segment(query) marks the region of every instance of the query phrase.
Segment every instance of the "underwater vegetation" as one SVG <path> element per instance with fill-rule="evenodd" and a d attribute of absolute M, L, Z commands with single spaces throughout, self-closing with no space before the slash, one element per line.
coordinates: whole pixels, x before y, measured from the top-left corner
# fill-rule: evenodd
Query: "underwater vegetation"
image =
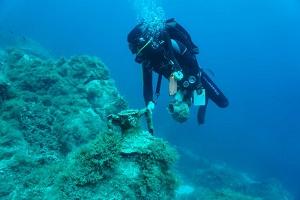
<path fill-rule="evenodd" d="M 109 72 L 103 63 L 97 58 L 88 56 L 79 56 L 68 59 L 63 58 L 56 60 L 50 58 L 44 59 L 21 49 L 8 49 L 3 53 L 0 84 L 0 180 L 0 199 L 170 199 L 174 197 L 177 184 L 177 179 L 171 168 L 177 157 L 176 151 L 160 139 L 154 137 L 148 132 L 137 126 L 131 129 L 123 130 L 114 125 L 113 129 L 108 129 L 107 116 L 117 113 L 127 108 L 127 103 L 120 95 L 109 76 Z"/>
<path fill-rule="evenodd" d="M 56 59 L 43 56 L 38 52 L 34 53 L 23 48 L 11 48 L 0 51 L 0 199 L 51 199 L 103 199 L 107 200 L 136 199 L 155 200 L 161 199 L 238 200 L 285 200 L 292 199 L 286 190 L 277 181 L 255 181 L 244 174 L 233 170 L 229 167 L 189 156 L 184 152 L 180 152 L 181 156 L 180 160 L 192 163 L 189 168 L 174 167 L 179 158 L 177 151 L 166 142 L 152 135 L 141 126 L 139 122 L 142 116 L 139 110 L 129 110 L 126 102 L 119 93 L 111 77 L 107 68 L 98 58 L 89 56 L 75 56 L 68 59 L 64 58 Z"/>

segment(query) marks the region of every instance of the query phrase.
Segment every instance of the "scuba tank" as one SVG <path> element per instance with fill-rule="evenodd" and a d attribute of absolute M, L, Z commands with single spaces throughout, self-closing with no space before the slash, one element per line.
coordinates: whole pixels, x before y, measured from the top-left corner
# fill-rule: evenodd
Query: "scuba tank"
<path fill-rule="evenodd" d="M 199 49 L 193 42 L 189 33 L 173 18 L 166 20 L 166 29 L 171 38 L 172 39 L 173 39 L 180 42 L 186 46 L 189 51 L 193 54 L 199 54 Z"/>

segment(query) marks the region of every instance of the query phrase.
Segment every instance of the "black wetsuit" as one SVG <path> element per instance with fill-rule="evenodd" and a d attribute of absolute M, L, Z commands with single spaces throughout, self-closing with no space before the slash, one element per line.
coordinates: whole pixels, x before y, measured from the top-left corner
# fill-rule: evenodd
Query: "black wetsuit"
<path fill-rule="evenodd" d="M 201 71 L 198 65 L 195 55 L 184 45 L 180 42 L 170 38 L 166 32 L 164 36 L 164 44 L 160 48 L 160 49 L 154 52 L 151 52 L 143 62 L 142 64 L 143 68 L 143 90 L 144 98 L 146 105 L 149 101 L 153 101 L 153 92 L 152 73 L 153 71 L 159 74 L 162 74 L 168 80 L 173 72 L 180 71 L 182 72 L 184 76 L 182 80 L 178 82 L 178 86 L 180 90 L 184 90 L 191 91 L 200 87 L 201 87 L 200 78 Z M 184 86 L 184 82 L 187 81 L 190 76 L 194 76 L 196 78 L 196 82 L 186 87 Z"/>
<path fill-rule="evenodd" d="M 193 43 L 188 33 L 180 25 L 176 24 L 176 28 L 179 29 L 180 34 L 175 34 L 178 32 L 173 28 L 168 29 L 168 26 L 155 41 L 157 48 L 151 48 L 154 46 L 151 45 L 143 50 L 142 54 L 136 57 L 136 61 L 142 64 L 143 72 L 143 94 L 146 105 L 151 101 L 153 101 L 153 80 L 152 73 L 153 71 L 169 79 L 172 73 L 180 70 L 184 76 L 182 80 L 178 81 L 178 89 L 185 92 L 184 100 L 190 100 L 192 97 L 192 92 L 197 89 L 204 88 L 206 92 L 206 96 L 207 100 L 210 99 L 220 107 L 227 107 L 228 103 L 227 99 L 218 87 L 214 83 L 204 71 L 200 69 L 195 54 L 198 54 L 198 48 Z M 204 123 L 204 118 L 207 104 L 199 107 L 198 114 L 198 121 L 200 124 Z M 140 24 L 130 33 L 128 38 L 129 42 L 136 41 L 135 39 L 139 32 Z M 168 20 L 167 22 L 177 22 Z M 194 78 L 192 82 L 189 79 Z M 133 51 L 135 54 L 137 51 Z"/>

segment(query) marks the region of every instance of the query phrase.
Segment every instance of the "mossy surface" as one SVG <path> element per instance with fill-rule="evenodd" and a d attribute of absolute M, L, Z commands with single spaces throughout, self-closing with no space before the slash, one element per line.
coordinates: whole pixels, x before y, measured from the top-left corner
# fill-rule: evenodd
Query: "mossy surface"
<path fill-rule="evenodd" d="M 106 115 L 123 109 L 127 107 L 125 100 L 121 97 L 114 85 L 113 81 L 109 77 L 109 72 L 103 63 L 95 57 L 83 56 L 72 57 L 71 59 L 63 59 L 57 60 L 50 58 L 38 57 L 39 53 L 35 54 L 31 54 L 27 51 L 12 48 L 1 52 L 0 91 L 0 145 L 1 151 L 0 174 L 7 185 L 2 184 L 0 188 L 0 194 L 9 199 L 13 196 L 21 196 L 17 189 L 21 189 L 24 182 L 24 176 L 29 174 L 36 169 L 40 171 L 48 166 L 62 161 L 71 152 L 94 139 L 100 133 L 107 129 L 105 119 Z M 89 93 L 87 85 L 92 81 L 97 81 L 101 83 L 95 86 L 102 96 L 105 96 L 106 103 L 101 105 L 101 100 L 94 102 L 89 101 Z"/>
<path fill-rule="evenodd" d="M 164 142 L 152 136 L 147 132 L 140 129 L 129 130 L 130 134 L 121 133 L 119 129 L 107 130 L 107 116 L 127 108 L 127 104 L 118 92 L 110 78 L 108 70 L 98 58 L 87 56 L 76 56 L 69 59 L 62 58 L 57 60 L 50 57 L 46 58 L 20 49 L 9 49 L 1 52 L 0 106 L 0 179 L 0 199 L 9 199 L 105 199 L 173 199 L 176 186 L 176 175 L 172 171 L 172 167 L 177 157 L 174 149 Z M 147 145 L 139 145 L 144 141 L 148 141 Z M 129 152 L 124 151 L 125 147 Z"/>

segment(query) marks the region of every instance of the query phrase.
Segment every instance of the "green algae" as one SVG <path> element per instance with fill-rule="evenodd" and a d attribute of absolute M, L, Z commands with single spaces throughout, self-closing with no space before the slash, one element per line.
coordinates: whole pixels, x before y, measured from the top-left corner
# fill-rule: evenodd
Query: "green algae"
<path fill-rule="evenodd" d="M 177 158 L 176 151 L 163 141 L 154 137 L 139 126 L 127 130 L 126 134 L 116 127 L 110 130 L 108 129 L 107 116 L 118 113 L 127 107 L 127 103 L 118 92 L 105 65 L 97 57 L 83 56 L 76 56 L 69 59 L 62 58 L 58 60 L 50 58 L 45 59 L 19 49 L 10 49 L 5 52 L 4 74 L 1 89 L 0 126 L 0 146 L 1 150 L 0 173 L 1 180 L 0 189 L 0 199 L 173 199 L 177 183 L 177 179 L 172 167 Z"/>

